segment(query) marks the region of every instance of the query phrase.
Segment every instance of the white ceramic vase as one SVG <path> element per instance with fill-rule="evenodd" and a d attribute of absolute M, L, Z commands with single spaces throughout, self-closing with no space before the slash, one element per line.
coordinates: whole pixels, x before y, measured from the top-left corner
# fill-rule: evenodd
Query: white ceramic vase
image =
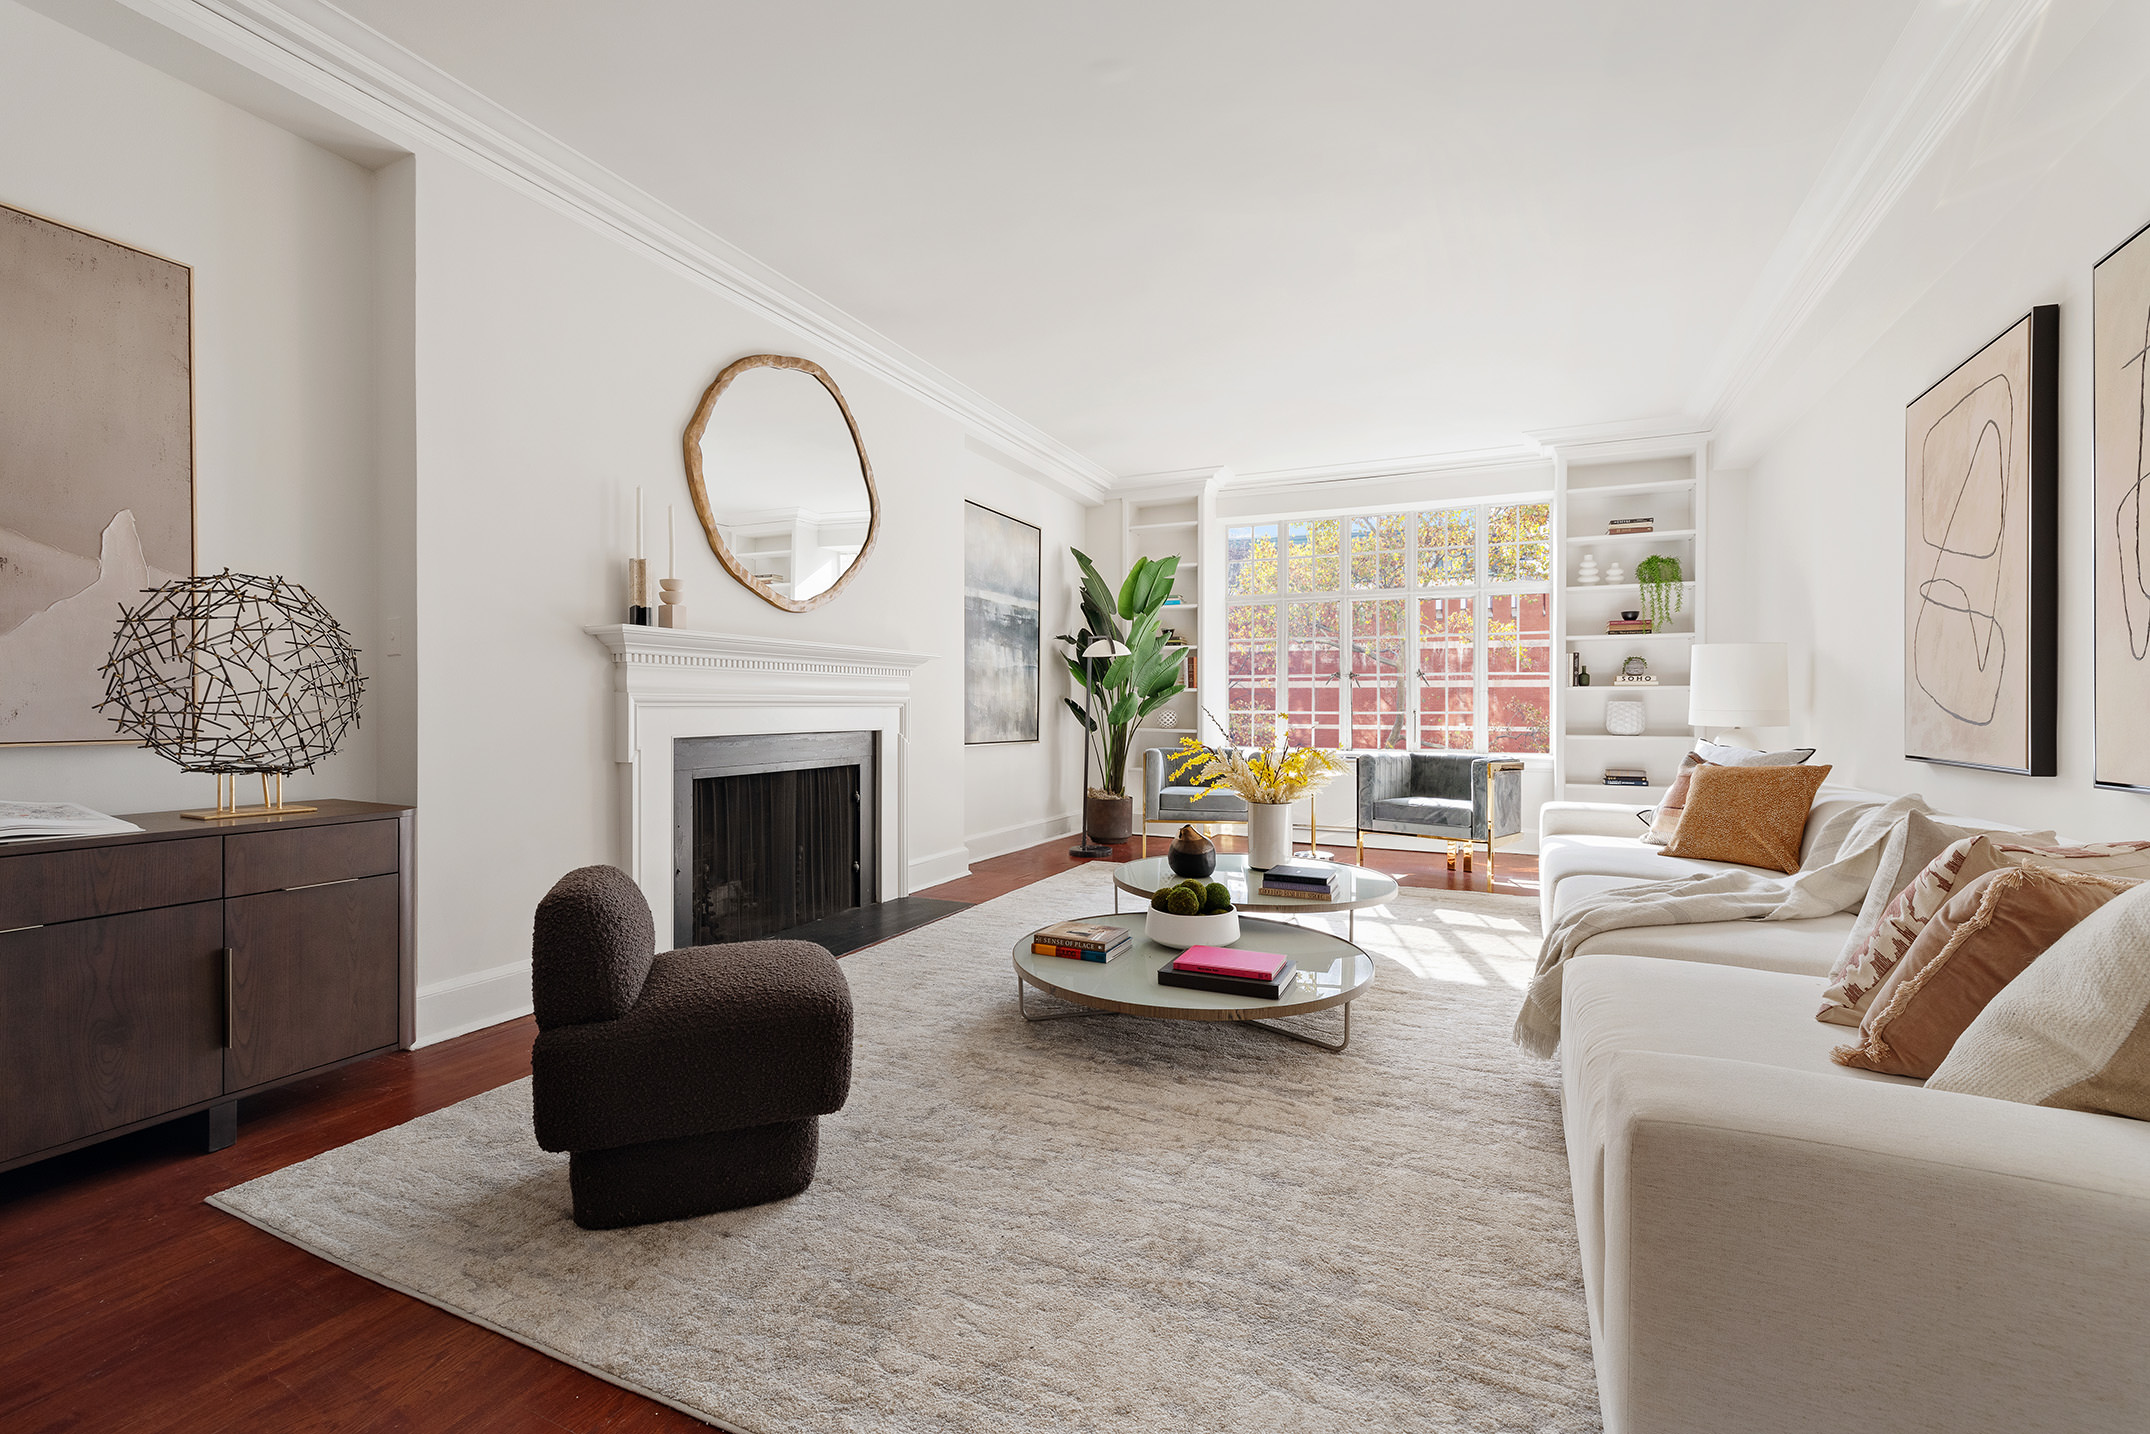
<path fill-rule="evenodd" d="M 1250 803 L 1249 850 L 1249 866 L 1257 870 L 1263 870 L 1290 859 L 1292 853 L 1291 828 L 1292 807 L 1286 803 Z"/>
<path fill-rule="evenodd" d="M 1640 735 L 1646 728 L 1646 714 L 1644 702 L 1629 700 L 1607 700 L 1604 723 L 1606 731 L 1611 735 L 1630 736 Z"/>

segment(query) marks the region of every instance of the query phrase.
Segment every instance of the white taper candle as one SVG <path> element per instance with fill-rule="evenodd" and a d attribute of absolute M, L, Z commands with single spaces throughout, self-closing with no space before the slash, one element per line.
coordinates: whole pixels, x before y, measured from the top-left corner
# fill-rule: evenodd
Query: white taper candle
<path fill-rule="evenodd" d="M 644 524 L 643 501 L 643 491 L 641 485 L 637 485 L 635 491 L 635 517 L 634 556 L 640 558 L 645 556 L 643 542 Z"/>
<path fill-rule="evenodd" d="M 667 577 L 677 579 L 676 558 L 676 531 L 674 523 L 674 506 L 668 503 L 667 510 L 668 559 Z"/>

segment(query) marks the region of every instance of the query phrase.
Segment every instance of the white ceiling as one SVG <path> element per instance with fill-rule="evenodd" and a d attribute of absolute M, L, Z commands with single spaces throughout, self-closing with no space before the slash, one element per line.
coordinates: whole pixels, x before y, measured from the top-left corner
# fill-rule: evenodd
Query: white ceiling
<path fill-rule="evenodd" d="M 984 0 L 793 4 L 723 0 L 527 0 L 512 8 L 466 0 L 339 0 L 350 14 L 870 325 L 980 393 L 1121 475 L 1227 465 L 1243 473 L 1506 446 L 1533 430 L 1675 415 L 1692 408 L 1750 296 L 1914 11 L 1952 8 L 1931 0 L 1543 0 L 1527 4 L 1120 3 L 1016 6 Z"/>

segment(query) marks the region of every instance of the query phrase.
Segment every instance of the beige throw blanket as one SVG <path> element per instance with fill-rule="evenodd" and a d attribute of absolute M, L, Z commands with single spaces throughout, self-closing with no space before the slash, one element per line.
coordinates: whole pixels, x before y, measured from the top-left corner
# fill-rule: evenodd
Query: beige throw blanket
<path fill-rule="evenodd" d="M 1929 811 L 1920 796 L 1906 795 L 1888 803 L 1852 807 L 1833 815 L 1810 847 L 1813 863 L 1790 877 L 1775 877 L 1740 867 L 1621 887 L 1585 899 L 1557 919 L 1544 938 L 1537 970 L 1513 1029 L 1516 1043 L 1531 1054 L 1550 1059 L 1558 1049 L 1563 966 L 1584 942 L 1607 931 L 1640 927 L 1747 920 L 1805 920 L 1860 907 L 1875 879 L 1893 834 L 1912 811 Z"/>

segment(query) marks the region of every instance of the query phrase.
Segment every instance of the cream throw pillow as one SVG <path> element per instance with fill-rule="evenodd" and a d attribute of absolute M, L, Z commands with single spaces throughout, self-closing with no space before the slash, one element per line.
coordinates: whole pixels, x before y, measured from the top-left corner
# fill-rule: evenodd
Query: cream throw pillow
<path fill-rule="evenodd" d="M 2059 940 L 1995 997 L 1958 1039 L 1928 1082 L 1928 1088 L 2026 1103 L 2150 1119 L 2150 883 L 2117 896 Z"/>

